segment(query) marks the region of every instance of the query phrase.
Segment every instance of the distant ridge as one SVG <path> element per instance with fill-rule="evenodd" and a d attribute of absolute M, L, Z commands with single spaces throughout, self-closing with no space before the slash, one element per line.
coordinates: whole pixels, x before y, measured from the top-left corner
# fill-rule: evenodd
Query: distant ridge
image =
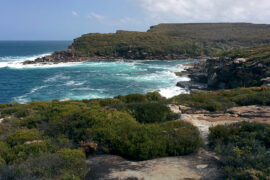
<path fill-rule="evenodd" d="M 55 62 L 53 63 L 63 62 L 93 60 L 112 60 L 121 59 L 142 60 L 146 59 L 153 60 L 168 60 L 194 58 L 201 58 L 217 56 L 225 50 L 238 49 L 270 44 L 270 25 L 262 24 L 240 23 L 191 23 L 187 24 L 160 24 L 152 27 L 146 32 L 142 32 L 118 30 L 116 33 L 110 33 L 106 34 L 96 33 L 85 34 L 78 38 L 76 38 L 68 51 L 55 52 L 52 56 L 38 59 L 34 62 L 27 62 L 25 63 L 48 62 Z"/>
<path fill-rule="evenodd" d="M 243 43 L 251 43 L 253 40 L 258 42 L 265 41 L 269 42 L 270 38 L 270 25 L 266 24 L 239 23 L 188 23 L 180 24 L 174 23 L 172 24 L 161 24 L 154 26 L 152 26 L 148 32 L 152 32 L 165 34 L 171 36 L 175 36 L 186 39 L 207 40 L 221 40 L 228 41 L 232 40 L 237 41 Z"/>

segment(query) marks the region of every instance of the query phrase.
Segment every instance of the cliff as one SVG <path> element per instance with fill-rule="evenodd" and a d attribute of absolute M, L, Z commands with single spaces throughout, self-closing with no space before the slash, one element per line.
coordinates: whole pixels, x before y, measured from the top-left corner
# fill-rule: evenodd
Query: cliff
<path fill-rule="evenodd" d="M 230 89 L 240 87 L 248 87 L 266 85 L 270 85 L 270 45 L 260 46 L 261 47 L 243 49 L 241 50 L 233 50 L 222 53 L 219 58 L 213 59 L 208 59 L 207 61 L 201 62 L 188 71 L 192 80 L 190 83 L 184 84 L 178 83 L 178 85 L 184 87 L 188 88 L 201 89 L 208 89 L 212 90 L 219 89 Z M 198 88 L 194 87 L 193 83 L 198 84 L 203 84 Z"/>

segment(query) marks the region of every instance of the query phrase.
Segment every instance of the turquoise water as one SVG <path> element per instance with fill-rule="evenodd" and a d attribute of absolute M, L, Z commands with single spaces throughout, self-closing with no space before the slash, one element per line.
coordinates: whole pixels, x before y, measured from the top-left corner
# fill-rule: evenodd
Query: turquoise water
<path fill-rule="evenodd" d="M 117 95 L 123 95 L 131 93 L 145 93 L 150 91 L 159 90 L 162 95 L 166 97 L 170 97 L 182 93 L 186 93 L 186 91 L 180 88 L 175 86 L 178 81 L 185 81 L 189 78 L 175 76 L 174 72 L 182 71 L 184 68 L 182 64 L 191 62 L 189 60 L 183 61 L 95 61 L 79 63 L 71 63 L 52 65 L 29 65 L 25 66 L 20 63 L 28 59 L 32 60 L 40 56 L 51 53 L 56 50 L 66 49 L 71 42 L 19 42 L 12 42 L 0 41 L 0 103 L 11 102 L 27 102 L 36 100 L 71 99 L 79 100 L 84 99 L 100 98 L 113 97 Z"/>

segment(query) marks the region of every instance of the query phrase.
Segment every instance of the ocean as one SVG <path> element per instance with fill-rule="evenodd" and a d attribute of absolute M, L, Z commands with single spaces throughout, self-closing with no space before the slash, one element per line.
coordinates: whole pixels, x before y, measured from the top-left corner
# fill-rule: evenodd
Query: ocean
<path fill-rule="evenodd" d="M 144 61 L 140 60 L 132 61 L 94 61 L 74 63 L 65 63 L 46 65 L 34 64 L 36 65 L 21 65 L 24 60 L 32 60 L 43 56 L 48 55 L 57 50 L 65 50 L 73 42 L 69 41 L 0 41 L 0 103 L 18 102 L 23 103 L 31 101 L 39 101 L 71 99 L 76 100 L 113 97 L 119 95 L 124 95 L 132 93 L 146 93 L 152 91 L 159 90 L 162 95 L 167 98 L 184 93 L 188 93 L 187 91 L 176 86 L 177 81 L 188 81 L 190 78 L 177 76 L 173 73 L 185 70 L 183 64 L 190 63 L 192 60 L 154 61 Z"/>

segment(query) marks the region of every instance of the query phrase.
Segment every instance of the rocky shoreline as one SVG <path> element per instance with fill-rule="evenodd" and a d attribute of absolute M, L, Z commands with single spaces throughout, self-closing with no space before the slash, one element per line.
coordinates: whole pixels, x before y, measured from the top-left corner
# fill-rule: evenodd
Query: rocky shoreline
<path fill-rule="evenodd" d="M 174 73 L 178 76 L 188 76 L 191 80 L 187 82 L 178 82 L 177 86 L 188 90 L 192 92 L 205 91 L 217 90 L 222 89 L 231 89 L 241 87 L 246 87 L 259 86 L 263 85 L 270 86 L 270 76 L 269 72 L 270 68 L 265 64 L 260 63 L 260 62 L 248 64 L 246 58 L 227 58 L 223 59 L 217 58 L 210 58 L 201 60 L 197 63 L 189 64 L 185 71 Z"/>
<path fill-rule="evenodd" d="M 199 56 L 193 57 L 181 55 L 169 54 L 165 56 L 154 56 L 146 55 L 144 56 L 140 55 L 124 56 L 126 57 L 120 56 L 91 56 L 89 57 L 76 54 L 72 49 L 68 49 L 68 50 L 57 51 L 50 55 L 38 58 L 33 61 L 27 60 L 23 62 L 24 65 L 35 64 L 55 64 L 62 63 L 75 62 L 94 61 L 98 61 L 119 60 L 177 60 L 198 59 L 206 59 L 209 57 L 205 57 Z"/>

